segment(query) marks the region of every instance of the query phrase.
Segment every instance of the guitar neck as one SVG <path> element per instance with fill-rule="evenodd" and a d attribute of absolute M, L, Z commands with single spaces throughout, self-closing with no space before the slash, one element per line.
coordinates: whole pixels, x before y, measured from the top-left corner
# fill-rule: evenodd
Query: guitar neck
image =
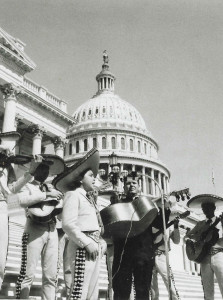
<path fill-rule="evenodd" d="M 163 234 L 163 231 L 165 230 L 161 229 L 160 230 L 153 234 L 154 239 L 155 238 L 158 237 L 162 232 Z M 174 224 L 175 219 L 171 221 L 166 225 L 166 229 L 167 229 Z"/>

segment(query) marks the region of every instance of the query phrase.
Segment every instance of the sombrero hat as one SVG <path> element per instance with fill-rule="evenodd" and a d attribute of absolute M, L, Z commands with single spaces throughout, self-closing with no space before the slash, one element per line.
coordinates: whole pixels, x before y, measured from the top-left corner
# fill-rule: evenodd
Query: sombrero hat
<path fill-rule="evenodd" d="M 61 174 L 60 174 L 56 177 L 54 179 L 52 183 L 55 187 L 57 189 L 64 193 L 68 191 L 69 189 L 69 185 L 70 183 L 78 180 L 81 173 L 82 173 L 86 170 L 91 169 L 95 177 L 96 177 L 98 171 L 99 165 L 99 159 L 100 159 L 98 150 L 95 148 L 93 148 L 82 158 L 79 160 L 73 165 L 69 167 L 67 167 L 65 171 Z"/>
<path fill-rule="evenodd" d="M 204 203 L 215 203 L 216 206 L 223 206 L 223 198 L 215 195 L 209 194 L 201 194 L 191 198 L 187 203 L 187 205 L 189 208 L 196 209 L 201 209 L 201 205 Z"/>
<path fill-rule="evenodd" d="M 0 133 L 0 139 L 3 140 L 11 140 L 16 141 L 20 139 L 21 137 L 20 133 L 16 131 L 9 131 L 11 132 L 6 132 Z"/>
<path fill-rule="evenodd" d="M 65 172 L 64 171 L 66 167 L 64 161 L 60 156 L 51 154 L 39 154 L 43 157 L 43 161 L 39 164 L 45 164 L 49 166 L 49 176 L 57 175 L 63 172 Z"/>

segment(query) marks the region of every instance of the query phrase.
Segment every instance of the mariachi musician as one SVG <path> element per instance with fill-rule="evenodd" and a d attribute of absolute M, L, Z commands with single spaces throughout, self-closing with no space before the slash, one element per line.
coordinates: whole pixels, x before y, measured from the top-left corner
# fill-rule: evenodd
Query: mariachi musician
<path fill-rule="evenodd" d="M 155 264 L 153 269 L 153 273 L 151 285 L 151 300 L 159 300 L 158 274 L 160 274 L 167 289 L 169 284 L 168 279 L 168 275 L 166 261 L 166 255 L 163 231 L 153 227 L 152 230 L 154 237 L 155 260 Z M 173 223 L 174 227 L 173 230 L 167 230 L 166 234 L 168 239 L 168 246 L 170 251 L 170 240 L 175 244 L 179 244 L 180 242 L 179 220 L 180 219 L 176 218 L 169 223 Z M 176 289 L 175 283 L 173 275 L 171 268 L 169 268 L 169 272 L 171 272 L 171 296 L 171 300 L 178 300 L 179 298 L 178 292 Z M 165 203 L 165 207 L 171 208 L 173 204 L 171 201 L 166 199 Z M 160 200 L 155 203 L 160 207 L 161 205 Z"/>
<path fill-rule="evenodd" d="M 99 165 L 99 153 L 97 149 L 93 148 L 82 158 L 76 163 L 68 168 L 61 174 L 54 179 L 53 184 L 65 194 L 62 216 L 62 227 L 69 239 L 68 248 L 68 254 L 71 272 L 72 272 L 72 284 L 69 299 L 90 300 L 94 300 L 98 299 L 98 294 L 99 274 L 101 258 L 106 250 L 106 242 L 101 238 L 102 228 L 102 224 L 99 211 L 93 194 L 95 179 Z"/>
<path fill-rule="evenodd" d="M 1 144 L 0 147 L 0 234 L 1 238 L 0 247 L 0 291 L 3 282 L 6 260 L 8 245 L 8 205 L 10 202 L 9 195 L 14 194 L 20 191 L 23 186 L 32 178 L 32 174 L 41 162 L 41 158 L 37 157 L 29 160 L 29 162 L 31 161 L 29 170 L 20 178 L 16 180 L 15 172 L 11 163 L 16 163 L 16 157 L 11 151 L 6 144 Z M 17 141 L 20 137 L 19 133 L 15 131 L 0 133 L 0 138 L 2 142 L 9 140 Z M 18 207 L 27 207 L 26 199 L 21 199 L 16 203 Z M 28 202 L 32 204 L 31 200 L 30 198 Z"/>
<path fill-rule="evenodd" d="M 218 282 L 222 297 L 223 297 L 223 219 L 222 214 L 219 219 L 215 215 L 216 206 L 223 207 L 223 198 L 214 195 L 208 194 L 202 194 L 191 198 L 187 204 L 189 208 L 196 210 L 202 210 L 206 218 L 202 221 L 199 221 L 193 229 L 187 233 L 186 238 L 188 238 L 187 242 L 187 246 L 194 243 L 195 247 L 197 242 L 201 243 L 206 240 L 208 242 L 203 244 L 203 248 L 200 255 L 202 254 L 201 263 L 201 275 L 203 288 L 204 292 L 204 296 L 205 300 L 214 300 L 214 274 L 216 277 Z M 204 250 L 205 253 L 201 253 Z"/>
<path fill-rule="evenodd" d="M 56 295 L 57 272 L 58 252 L 58 237 L 56 227 L 56 222 L 55 217 L 43 222 L 31 213 L 31 207 L 29 207 L 27 211 L 27 219 L 22 240 L 22 258 L 20 274 L 17 281 L 16 294 L 17 299 L 28 299 L 29 297 L 30 289 L 34 279 L 38 261 L 41 255 L 42 271 L 42 300 L 48 300 L 55 299 Z M 64 161 L 57 155 L 42 154 L 43 160 L 41 164 L 36 169 L 33 175 L 33 180 L 27 184 L 17 196 L 17 197 L 21 199 L 25 198 L 29 199 L 31 193 L 36 199 L 36 203 L 40 202 L 40 210 L 44 210 L 44 201 L 59 201 L 62 197 L 62 193 L 54 189 L 48 187 L 44 182 L 50 176 L 58 174 L 64 171 L 65 167 Z"/>
<path fill-rule="evenodd" d="M 143 232 L 136 236 L 127 238 L 114 238 L 114 257 L 112 273 L 113 271 L 113 282 L 114 300 L 128 300 L 131 293 L 132 279 L 134 283 L 135 293 L 136 300 L 149 300 L 149 293 L 152 276 L 152 272 L 154 265 L 154 249 L 152 231 L 152 226 L 161 229 L 163 225 L 162 215 L 160 211 L 150 226 L 148 226 Z M 126 196 L 125 202 L 140 201 L 140 193 L 139 178 L 135 172 L 133 172 L 127 176 L 124 188 Z M 168 221 L 170 210 L 166 209 L 166 220 Z"/>

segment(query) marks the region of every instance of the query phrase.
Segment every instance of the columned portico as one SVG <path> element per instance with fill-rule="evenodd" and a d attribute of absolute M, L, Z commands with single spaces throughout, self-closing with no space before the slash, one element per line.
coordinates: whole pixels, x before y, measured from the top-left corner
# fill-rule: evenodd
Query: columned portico
<path fill-rule="evenodd" d="M 32 153 L 33 155 L 40 154 L 41 154 L 42 139 L 45 132 L 44 128 L 39 126 L 40 125 L 33 124 L 29 126 L 27 131 L 32 134 L 33 134 L 33 142 Z"/>
<path fill-rule="evenodd" d="M 61 157 L 62 159 L 64 156 L 64 149 L 67 142 L 67 140 L 60 137 L 55 137 L 53 140 L 54 148 L 56 156 L 57 155 Z"/>
<path fill-rule="evenodd" d="M 0 89 L 4 96 L 5 106 L 4 116 L 3 121 L 2 132 L 7 132 L 16 130 L 15 129 L 15 125 L 16 109 L 17 97 L 20 92 L 20 89 L 12 84 L 8 83 L 0 86 Z M 11 140 L 4 140 L 3 139 L 2 144 L 8 145 L 11 150 L 14 150 L 15 145 L 15 141 Z"/>

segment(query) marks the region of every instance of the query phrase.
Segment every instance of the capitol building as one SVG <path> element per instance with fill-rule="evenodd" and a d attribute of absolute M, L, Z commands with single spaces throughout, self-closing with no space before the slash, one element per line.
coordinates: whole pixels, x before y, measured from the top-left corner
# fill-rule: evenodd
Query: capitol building
<path fill-rule="evenodd" d="M 142 117 L 135 107 L 119 97 L 115 92 L 115 83 L 116 77 L 110 72 L 107 55 L 105 54 L 101 72 L 96 77 L 98 89 L 95 95 L 90 99 L 82 104 L 72 115 L 76 123 L 69 127 L 67 138 L 70 142 L 66 145 L 65 154 L 65 159 L 67 163 L 73 162 L 81 157 L 93 147 L 99 148 L 101 162 L 100 169 L 104 169 L 107 174 L 110 172 L 109 157 L 112 154 L 117 156 L 117 162 L 121 171 L 134 171 L 142 173 L 140 174 L 150 176 L 152 180 L 145 176 L 142 177 L 141 186 L 142 184 L 142 193 L 150 195 L 160 195 L 153 180 L 157 181 L 165 193 L 169 193 L 169 183 L 170 173 L 167 167 L 158 159 L 158 145 L 148 130 Z"/>
<path fill-rule="evenodd" d="M 127 171 L 134 171 L 139 172 L 143 175 L 140 183 L 143 194 L 157 197 L 160 193 L 155 180 L 165 193 L 170 193 L 170 172 L 168 168 L 160 159 L 158 155 L 159 147 L 145 123 L 141 115 L 136 108 L 126 101 L 120 98 L 115 92 L 115 76 L 110 70 L 108 57 L 106 52 L 103 53 L 102 71 L 96 76 L 97 88 L 95 95 L 78 107 L 72 115 L 68 114 L 67 103 L 55 95 L 45 87 L 29 79 L 29 72 L 35 72 L 36 64 L 25 54 L 25 44 L 20 40 L 12 36 L 0 27 L 0 131 L 5 132 L 17 130 L 23 137 L 17 142 L 10 140 L 6 141 L 10 148 L 17 154 L 27 154 L 54 153 L 64 158 L 68 165 L 72 164 L 84 155 L 93 147 L 98 148 L 100 153 L 100 170 L 108 175 L 112 170 L 111 158 L 115 159 L 121 174 Z M 170 263 L 173 271 L 177 274 L 176 281 L 181 295 L 187 294 L 184 282 L 190 283 L 198 282 L 192 293 L 197 293 L 195 298 L 185 296 L 184 299 L 202 299 L 203 295 L 199 277 L 200 270 L 198 265 L 188 260 L 186 253 L 184 237 L 187 229 L 193 227 L 199 217 L 192 212 L 188 218 L 180 220 L 181 243 L 177 245 L 171 244 Z M 10 225 L 9 248 L 6 270 L 4 295 L 0 295 L 0 299 L 13 298 L 15 293 L 14 279 L 18 274 L 20 266 L 21 238 L 25 216 L 21 217 L 23 221 L 18 221 L 16 214 L 10 213 Z M 104 265 L 100 287 L 101 292 L 107 288 L 106 266 Z M 39 271 L 34 288 L 38 299 L 38 290 L 41 286 L 40 271 Z M 21 176 L 28 167 L 24 166 L 15 166 L 16 175 Z M 185 212 L 185 206 L 178 202 L 175 208 L 177 214 Z M 163 287 L 161 300 L 167 300 L 165 287 Z M 63 288 L 62 275 L 61 276 L 61 289 Z M 108 205 L 107 199 L 102 205 Z"/>

